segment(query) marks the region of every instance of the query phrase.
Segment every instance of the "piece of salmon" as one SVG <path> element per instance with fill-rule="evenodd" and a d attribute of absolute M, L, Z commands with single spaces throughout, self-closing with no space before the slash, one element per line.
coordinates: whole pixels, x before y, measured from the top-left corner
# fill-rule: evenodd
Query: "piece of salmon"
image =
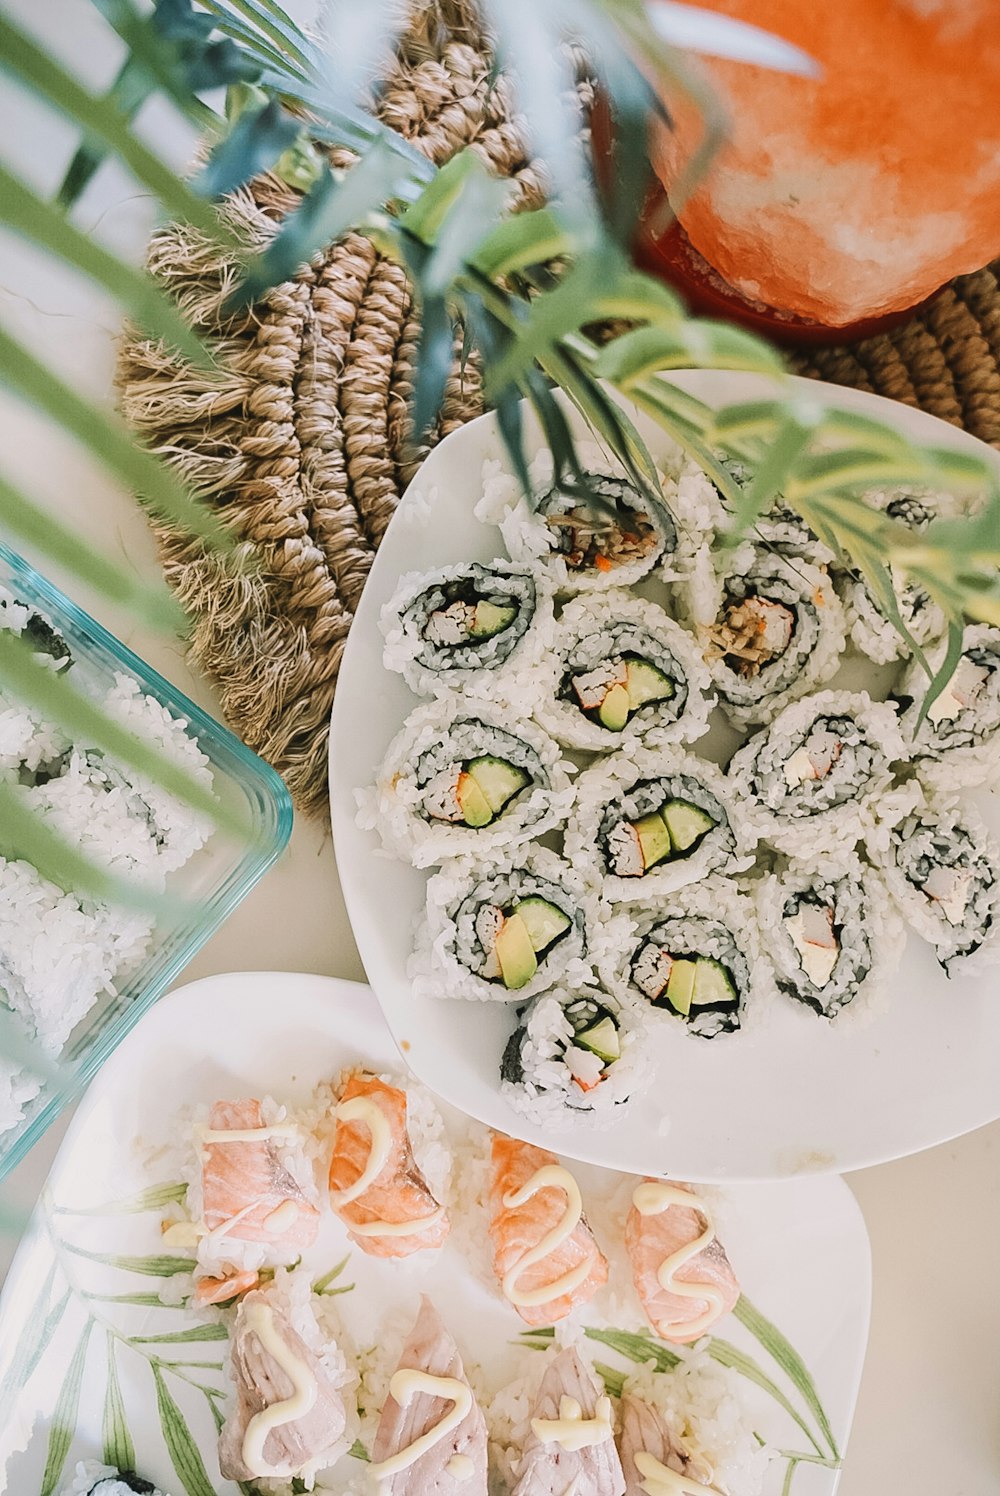
<path fill-rule="evenodd" d="M 541 1169 L 559 1164 L 556 1154 L 499 1133 L 493 1133 L 490 1197 L 490 1226 L 494 1271 L 502 1290 L 505 1278 L 564 1218 L 569 1203 L 566 1191 L 557 1184 L 546 1184 L 521 1205 L 506 1205 L 504 1200 L 527 1185 Z M 576 1286 L 540 1304 L 514 1307 L 528 1326 L 548 1326 L 566 1317 L 577 1307 L 589 1301 L 608 1278 L 608 1265 L 582 1213 L 572 1232 L 556 1248 L 517 1276 L 516 1289 L 527 1291 L 539 1290 L 589 1263 L 589 1271 Z"/>
<path fill-rule="evenodd" d="M 202 1184 L 204 1225 L 209 1232 L 219 1231 L 225 1238 L 269 1244 L 278 1252 L 300 1252 L 313 1244 L 319 1229 L 319 1212 L 283 1162 L 274 1138 L 265 1137 L 229 1142 L 206 1142 L 203 1146 Z M 265 1127 L 260 1100 L 250 1098 L 233 1101 L 217 1101 L 212 1108 L 208 1127 L 213 1131 L 250 1131 Z"/>
<path fill-rule="evenodd" d="M 329 1175 L 332 1208 L 348 1226 L 350 1239 L 370 1255 L 382 1258 L 403 1258 L 426 1248 L 440 1247 L 449 1233 L 449 1222 L 414 1160 L 407 1124 L 407 1093 L 366 1072 L 354 1072 L 342 1090 L 341 1102 L 364 1096 L 378 1107 L 390 1126 L 391 1144 L 386 1162 L 363 1194 L 345 1203 L 338 1203 L 337 1193 L 348 1189 L 362 1177 L 373 1147 L 373 1134 L 365 1121 L 338 1119 Z M 365 1234 L 349 1229 L 381 1223 L 399 1224 L 429 1222 L 410 1234 Z"/>
<path fill-rule="evenodd" d="M 487 1432 L 484 1417 L 473 1395 L 468 1411 L 452 1429 L 434 1441 L 406 1467 L 378 1480 L 379 1496 L 486 1496 L 488 1475 Z M 372 1449 L 372 1462 L 374 1466 L 402 1453 L 441 1424 L 455 1407 L 453 1401 L 419 1390 L 403 1404 L 390 1392 L 384 1404 Z M 436 1377 L 449 1378 L 469 1386 L 457 1346 L 430 1301 L 422 1296 L 417 1319 L 403 1348 L 397 1370 L 412 1369 Z"/>
<path fill-rule="evenodd" d="M 511 1496 L 583 1496 L 622 1496 L 626 1484 L 614 1439 L 610 1402 L 574 1347 L 568 1347 L 556 1355 L 546 1368 L 531 1413 L 531 1430 L 526 1439 L 518 1467 L 518 1479 Z M 578 1448 L 567 1447 L 554 1436 L 552 1425 L 565 1420 L 568 1413 L 573 1415 L 565 1425 L 593 1420 L 596 1433 L 607 1418 L 607 1434 Z"/>
<path fill-rule="evenodd" d="M 689 1483 L 687 1490 L 704 1490 L 707 1495 L 718 1491 L 711 1483 L 713 1471 L 701 1458 L 692 1454 L 683 1440 L 669 1428 L 661 1412 L 651 1404 L 628 1393 L 621 1398 L 619 1407 L 620 1427 L 618 1445 L 625 1482 L 625 1496 L 647 1496 L 647 1487 L 642 1483 L 650 1478 L 649 1468 L 641 1469 L 644 1454 Z"/>
<path fill-rule="evenodd" d="M 293 1477 L 305 1471 L 333 1464 L 345 1448 L 346 1415 L 340 1383 L 314 1345 L 308 1344 L 292 1323 L 292 1308 L 281 1285 L 273 1283 L 246 1294 L 238 1309 L 231 1339 L 231 1365 L 237 1400 L 221 1430 L 219 1440 L 219 1466 L 224 1479 L 248 1482 L 262 1476 Z M 265 1432 L 261 1449 L 254 1449 L 253 1422 L 267 1410 L 286 1403 L 292 1416 L 278 1420 Z M 296 1389 L 293 1374 L 303 1377 L 308 1394 L 301 1411 L 291 1412 Z M 282 1348 L 280 1360 L 266 1346 L 258 1320 L 263 1314 L 268 1332 L 276 1336 Z M 320 1342 L 319 1330 L 314 1327 L 313 1340 Z M 304 1308 L 312 1315 L 308 1296 Z"/>
<path fill-rule="evenodd" d="M 735 1306 L 741 1291 L 721 1242 L 715 1237 L 706 1246 L 675 1270 L 674 1279 L 679 1283 L 705 1286 L 710 1292 L 703 1296 L 674 1293 L 660 1283 L 659 1272 L 666 1259 L 694 1243 L 705 1231 L 709 1220 L 702 1209 L 675 1204 L 656 1214 L 642 1215 L 633 1202 L 626 1221 L 625 1244 L 631 1262 L 636 1290 L 651 1326 L 658 1336 L 673 1343 L 694 1342 Z M 672 1185 L 698 1198 L 690 1185 L 670 1181 Z M 648 1185 L 664 1181 L 647 1180 Z"/>

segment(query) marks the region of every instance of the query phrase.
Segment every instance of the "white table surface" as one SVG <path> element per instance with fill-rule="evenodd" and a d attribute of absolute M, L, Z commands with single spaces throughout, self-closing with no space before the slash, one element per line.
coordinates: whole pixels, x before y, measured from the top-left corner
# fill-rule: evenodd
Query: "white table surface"
<path fill-rule="evenodd" d="M 997 1496 L 1000 1485 L 1000 1123 L 913 1158 L 851 1175 L 848 1181 L 865 1212 L 874 1257 L 874 1306 L 869 1354 L 840 1496 Z M 339 888 L 328 828 L 299 821 L 286 856 L 188 967 L 186 980 L 226 970 L 289 969 L 364 979 Z M 140 513 L 96 465 L 29 411 L 0 395 L 0 468 L 77 526 L 81 533 L 143 575 L 156 575 L 155 550 Z M 0 237 L 0 316 L 76 386 L 96 398 L 109 398 L 117 312 L 112 303 L 25 246 Z M 3 0 L 5 9 L 50 44 L 93 85 L 107 86 L 117 65 L 116 52 L 90 0 Z M 0 153 L 24 175 L 52 189 L 58 180 L 70 149 L 70 133 L 36 102 L 19 94 L 0 83 Z M 77 222 L 109 244 L 139 256 L 152 218 L 152 207 L 132 181 L 107 167 L 77 210 Z M 181 642 L 152 637 L 118 612 L 71 585 L 77 599 L 198 702 L 218 714 L 217 700 L 205 681 L 188 671 Z M 57 1124 L 0 1190 L 4 1210 L 26 1211 L 37 1196 L 64 1128 Z M 179 163 L 189 158 L 193 142 L 168 108 L 152 106 L 142 118 L 150 139 Z M 0 1231 L 0 1273 L 16 1248 L 16 1230 Z M 299 15 L 313 6 L 304 0 L 288 8 Z"/>

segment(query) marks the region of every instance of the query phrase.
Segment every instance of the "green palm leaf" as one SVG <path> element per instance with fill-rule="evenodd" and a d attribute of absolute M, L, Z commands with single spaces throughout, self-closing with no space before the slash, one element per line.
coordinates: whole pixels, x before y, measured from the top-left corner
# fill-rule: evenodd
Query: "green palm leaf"
<path fill-rule="evenodd" d="M 208 1477 L 200 1454 L 181 1411 L 171 1394 L 160 1366 L 154 1363 L 152 1369 L 156 1390 L 157 1406 L 164 1440 L 176 1473 L 187 1496 L 215 1496 L 214 1488 Z"/>
<path fill-rule="evenodd" d="M 106 1348 L 108 1375 L 102 1423 L 103 1462 L 120 1470 L 135 1470 L 135 1449 L 128 1427 L 118 1376 L 116 1357 L 116 1336 L 109 1329 L 106 1333 Z"/>
<path fill-rule="evenodd" d="M 24 1337 L 19 1339 L 13 1352 L 9 1366 L 0 1384 L 0 1415 L 4 1415 L 4 1422 L 11 1399 L 15 1398 L 29 1378 L 33 1369 L 29 1364 L 33 1349 L 33 1341 L 39 1337 Z M 33 1303 L 26 1322 L 33 1325 L 46 1324 L 50 1314 L 49 1303 L 58 1268 L 54 1260 L 48 1270 L 40 1290 Z M 38 1351 L 38 1360 L 42 1352 Z"/>
<path fill-rule="evenodd" d="M 153 91 L 153 85 L 145 69 L 130 54 L 125 60 L 105 98 L 106 103 L 116 110 L 126 123 L 130 123 Z M 77 201 L 109 154 L 109 148 L 87 139 L 76 151 L 57 192 L 56 203 L 68 209 Z"/>
<path fill-rule="evenodd" d="M 216 1322 L 204 1323 L 179 1331 L 160 1334 L 129 1337 L 129 1343 L 135 1345 L 211 1342 L 228 1339 L 228 1330 L 224 1324 Z"/>
<path fill-rule="evenodd" d="M 76 1427 L 87 1349 L 93 1321 L 88 1320 L 72 1357 L 54 1408 L 49 1437 L 46 1462 L 39 1496 L 52 1496 L 59 1483 Z"/>
<path fill-rule="evenodd" d="M 82 1258 L 118 1269 L 140 1275 L 162 1278 L 174 1276 L 183 1273 L 192 1273 L 195 1264 L 191 1258 L 162 1254 L 139 1256 L 105 1254 L 82 1248 L 72 1243 L 65 1243 L 65 1249 Z"/>
<path fill-rule="evenodd" d="M 734 1316 L 761 1344 L 782 1369 L 799 1392 L 816 1419 L 834 1457 L 839 1459 L 839 1452 L 833 1432 L 812 1378 L 800 1356 L 781 1331 L 758 1310 L 743 1293 L 734 1308 Z"/>
<path fill-rule="evenodd" d="M 172 1182 L 167 1184 L 151 1186 L 128 1198 L 87 1207 L 75 1207 L 55 1206 L 52 1213 L 78 1216 L 97 1216 L 134 1214 L 161 1210 L 167 1205 L 183 1201 L 187 1195 L 189 1186 L 182 1182 Z"/>

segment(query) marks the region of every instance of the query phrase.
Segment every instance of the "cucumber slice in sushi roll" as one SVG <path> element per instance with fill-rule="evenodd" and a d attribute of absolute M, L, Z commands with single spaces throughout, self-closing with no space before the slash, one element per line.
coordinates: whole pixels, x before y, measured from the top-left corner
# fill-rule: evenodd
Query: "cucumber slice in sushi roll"
<path fill-rule="evenodd" d="M 791 561 L 745 544 L 737 549 L 729 574 L 717 577 L 707 561 L 689 580 L 686 608 L 701 640 L 721 705 L 735 725 L 744 726 L 769 722 L 787 705 L 814 690 L 836 672 L 846 637 L 843 610 L 827 572 L 804 561 Z"/>
<path fill-rule="evenodd" d="M 711 702 L 709 674 L 690 635 L 655 605 L 620 590 L 576 599 L 564 608 L 556 629 L 553 651 L 546 661 L 546 676 L 537 716 L 542 725 L 567 747 L 606 752 L 638 739 L 653 744 L 693 741 L 705 734 Z"/>
<path fill-rule="evenodd" d="M 624 1003 L 595 987 L 565 989 L 561 986 L 542 995 L 518 1012 L 518 1023 L 505 1048 L 500 1065 L 501 1093 L 519 1113 L 552 1130 L 575 1124 L 583 1114 L 606 1127 L 614 1120 L 615 1109 L 643 1091 L 651 1078 L 652 1067 L 645 1037 L 645 1016 L 635 1004 Z"/>
<path fill-rule="evenodd" d="M 868 853 L 880 868 L 892 896 L 908 925 L 934 948 L 939 964 L 949 976 L 964 974 L 994 964 L 1000 957 L 1000 850 L 973 809 L 953 798 L 929 796 L 914 782 L 888 796 L 880 809 L 881 820 L 867 835 Z"/>
<path fill-rule="evenodd" d="M 860 1013 L 873 1016 L 898 968 L 905 937 L 902 922 L 879 875 L 853 856 L 821 863 L 789 861 L 756 886 L 756 903 L 762 940 L 774 969 L 777 988 L 827 1019 L 835 1019 L 849 1007 L 852 1019 Z"/>
<path fill-rule="evenodd" d="M 738 873 L 752 866 L 755 838 L 726 779 L 715 766 L 693 756 L 640 749 L 610 757 L 581 774 L 577 788 L 577 801 L 565 833 L 565 856 L 609 902 L 640 900 L 670 893 L 713 872 Z"/>
<path fill-rule="evenodd" d="M 492 463 L 484 469 L 483 495 L 475 511 L 479 519 L 498 526 L 513 560 L 544 569 L 557 593 L 564 594 L 631 585 L 653 570 L 662 558 L 672 556 L 678 545 L 678 529 L 671 507 L 676 489 L 672 479 L 663 478 L 663 504 L 652 503 L 620 470 L 608 471 L 606 454 L 594 443 L 582 442 L 576 448 L 589 491 L 600 501 L 596 505 L 578 492 L 570 492 L 555 483 L 552 453 L 544 449 L 528 464 L 533 496 L 529 503 L 515 478 Z"/>
<path fill-rule="evenodd" d="M 553 625 L 550 593 L 546 585 L 526 567 L 498 561 L 488 565 L 472 562 L 404 576 L 395 595 L 382 611 L 380 625 L 385 639 L 384 660 L 386 668 L 401 673 L 415 693 L 427 696 L 448 688 L 481 694 L 501 691 L 524 705 L 535 693 L 534 668 L 550 640 Z"/>
<path fill-rule="evenodd" d="M 872 819 L 872 805 L 891 783 L 893 761 L 907 759 L 894 708 L 871 700 L 867 694 L 827 691 L 790 705 L 734 755 L 727 774 L 731 786 L 743 803 L 746 815 L 761 839 L 792 857 L 854 849 Z"/>
<path fill-rule="evenodd" d="M 589 959 L 591 941 L 601 918 L 597 899 L 588 893 L 570 865 L 545 848 L 532 847 L 521 852 L 516 860 L 498 865 L 471 859 L 458 859 L 428 881 L 425 912 L 408 969 L 416 995 L 508 1002 L 523 1001 L 561 981 L 585 985 L 594 979 Z"/>
<path fill-rule="evenodd" d="M 645 1006 L 650 1013 L 670 1017 L 701 1038 L 712 1038 L 735 1031 L 760 1018 L 772 1001 L 773 983 L 770 968 L 761 954 L 753 901 L 727 880 L 712 878 L 685 889 L 663 904 L 637 906 L 620 912 L 612 921 L 613 937 L 607 940 L 598 966 L 602 978 L 621 1001 Z"/>
<path fill-rule="evenodd" d="M 885 613 L 860 573 L 852 569 L 838 577 L 837 586 L 844 605 L 849 634 L 856 648 L 877 664 L 885 664 L 909 656 L 910 648 L 906 640 Z M 963 512 L 962 502 L 948 494 L 904 487 L 868 490 L 864 495 L 866 502 L 889 518 L 915 532 L 924 531 L 932 520 L 939 517 L 953 517 Z M 940 640 L 947 631 L 947 621 L 940 607 L 924 590 L 904 576 L 893 573 L 891 578 L 896 604 L 903 622 L 915 643 L 923 647 Z"/>
<path fill-rule="evenodd" d="M 533 723 L 518 721 L 516 713 L 501 705 L 487 705 L 448 693 L 422 705 L 412 713 L 388 751 L 373 789 L 359 794 L 361 825 L 376 828 L 386 849 L 420 868 L 457 856 L 479 856 L 510 848 L 544 833 L 561 822 L 569 812 L 574 797 L 558 745 Z"/>
<path fill-rule="evenodd" d="M 921 666 L 915 661 L 905 675 L 898 698 L 903 709 L 901 724 L 919 778 L 929 787 L 947 792 L 958 787 L 993 783 L 1000 779 L 1000 628 L 970 624 L 963 632 L 963 650 L 948 683 L 929 707 L 923 721 L 919 720 L 929 681 Z M 945 656 L 944 644 L 929 658 L 933 670 L 939 667 Z"/>

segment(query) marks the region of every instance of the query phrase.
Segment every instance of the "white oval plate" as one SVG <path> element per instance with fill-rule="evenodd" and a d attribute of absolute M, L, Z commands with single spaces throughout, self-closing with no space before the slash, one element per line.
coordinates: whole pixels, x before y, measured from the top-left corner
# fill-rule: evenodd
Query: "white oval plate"
<path fill-rule="evenodd" d="M 1000 1115 L 995 1056 L 1000 1050 L 1000 1007 L 991 977 L 945 979 L 928 946 L 910 937 L 890 1008 L 868 1027 L 833 1028 L 793 1002 L 784 1000 L 766 1034 L 699 1041 L 669 1022 L 655 1026 L 659 1078 L 648 1096 L 621 1109 L 607 1133 L 580 1125 L 560 1143 L 571 1155 L 623 1170 L 670 1171 L 689 1179 L 765 1180 L 812 1172 L 842 1172 L 915 1152 L 984 1124 Z M 483 460 L 504 455 L 495 420 L 484 416 L 453 433 L 432 452 L 407 492 L 379 549 L 349 636 L 339 678 L 332 723 L 330 788 L 335 847 L 344 895 L 365 971 L 412 1069 L 432 1089 L 471 1115 L 498 1128 L 541 1142 L 540 1132 L 508 1107 L 499 1091 L 498 1063 L 513 1022 L 513 1005 L 415 1000 L 405 973 L 413 926 L 423 906 L 426 875 L 379 853 L 377 836 L 356 826 L 355 789 L 371 784 L 391 739 L 417 702 L 399 675 L 384 670 L 378 618 L 401 573 L 505 554 L 499 532 L 473 518 Z M 804 397 L 823 397 L 880 417 L 916 439 L 989 452 L 983 444 L 926 414 L 878 397 L 799 379 L 792 382 Z M 677 384 L 715 405 L 761 397 L 774 387 L 760 376 L 696 372 L 673 376 Z M 654 455 L 665 446 L 662 431 L 637 414 L 635 418 Z M 995 829 L 1000 829 L 1000 804 L 983 795 L 978 803 Z M 853 660 L 847 668 L 852 689 L 875 671 Z M 544 444 L 535 423 L 525 417 L 529 454 Z"/>
<path fill-rule="evenodd" d="M 94 1080 L 62 1144 L 40 1204 L 11 1269 L 0 1305 L 0 1490 L 40 1492 L 53 1447 L 65 1458 L 64 1481 L 77 1459 L 102 1459 L 108 1429 L 142 1474 L 175 1496 L 238 1496 L 237 1487 L 219 1476 L 211 1395 L 194 1387 L 222 1388 L 225 1342 L 181 1339 L 204 1322 L 186 1309 L 121 1302 L 121 1295 L 157 1295 L 164 1281 L 157 1269 L 169 1263 L 159 1239 L 163 1200 L 175 1175 L 169 1157 L 139 1156 L 135 1140 L 153 1148 L 172 1139 L 179 1109 L 220 1098 L 267 1094 L 295 1104 L 344 1066 L 361 1062 L 378 1070 L 399 1065 L 397 1051 L 367 987 L 301 974 L 240 973 L 204 979 L 169 995 L 141 1021 Z M 846 1446 L 866 1345 L 870 1302 L 870 1257 L 863 1219 L 844 1182 L 831 1179 L 729 1189 L 719 1200 L 725 1241 L 749 1300 L 780 1332 L 796 1360 L 792 1375 L 748 1327 L 749 1314 L 730 1316 L 721 1326 L 720 1354 L 734 1346 L 753 1367 L 735 1380 L 763 1437 L 781 1449 L 807 1457 L 796 1467 L 791 1496 L 831 1496 L 838 1480 L 837 1458 Z M 329 1214 L 304 1267 L 317 1277 L 350 1253 L 337 1285 L 356 1284 L 336 1301 L 346 1327 L 358 1344 L 374 1344 L 383 1318 L 414 1315 L 422 1290 L 435 1300 L 469 1364 L 479 1365 L 492 1392 L 514 1373 L 519 1319 L 473 1272 L 457 1243 L 401 1270 L 352 1251 L 340 1223 Z M 584 1165 L 575 1171 L 593 1212 L 622 1181 L 605 1171 Z M 766 1496 L 783 1492 L 789 1460 L 782 1458 L 767 1469 Z M 443 1105 L 445 1123 L 456 1138 L 468 1134 L 467 1119 Z M 642 1316 L 626 1291 L 628 1329 L 638 1328 Z M 772 1384 L 770 1392 L 751 1379 L 754 1367 Z"/>

